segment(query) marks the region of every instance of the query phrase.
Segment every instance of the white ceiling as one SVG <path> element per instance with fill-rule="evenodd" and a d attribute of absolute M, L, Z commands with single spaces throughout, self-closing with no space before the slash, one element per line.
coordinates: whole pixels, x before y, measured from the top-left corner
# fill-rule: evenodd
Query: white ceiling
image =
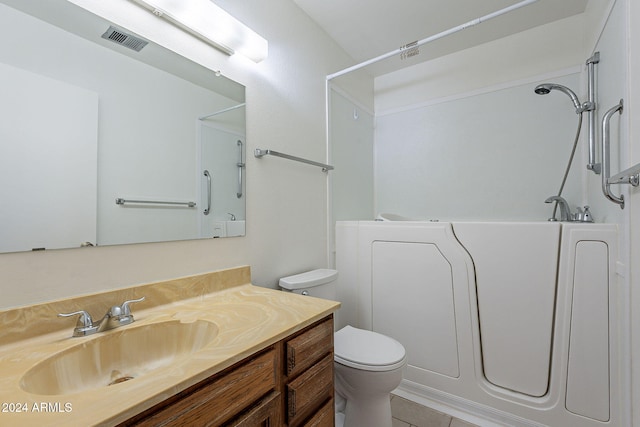
<path fill-rule="evenodd" d="M 413 41 L 420 40 L 520 2 L 522 0 L 293 0 L 300 7 L 332 37 L 355 60 L 354 65 L 394 50 Z M 534 3 L 426 45 L 421 46 L 419 55 L 403 60 L 398 57 L 388 59 L 366 69 L 375 77 L 404 67 L 491 41 L 535 27 L 584 12 L 589 0 L 539 0 Z"/>

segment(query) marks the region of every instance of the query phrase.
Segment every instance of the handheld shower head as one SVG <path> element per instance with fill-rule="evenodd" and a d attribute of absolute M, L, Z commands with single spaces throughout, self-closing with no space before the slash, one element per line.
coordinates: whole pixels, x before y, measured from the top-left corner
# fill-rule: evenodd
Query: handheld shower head
<path fill-rule="evenodd" d="M 544 83 L 537 86 L 534 90 L 535 94 L 544 95 L 549 94 L 553 90 L 558 90 L 564 93 L 570 97 L 576 109 L 576 114 L 580 114 L 585 110 L 581 104 L 576 94 L 570 89 L 565 86 L 559 84 L 551 83 Z"/>

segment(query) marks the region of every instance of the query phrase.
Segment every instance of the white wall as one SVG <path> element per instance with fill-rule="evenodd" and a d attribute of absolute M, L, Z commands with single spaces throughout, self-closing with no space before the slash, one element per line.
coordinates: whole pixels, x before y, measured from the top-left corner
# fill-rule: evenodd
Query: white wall
<path fill-rule="evenodd" d="M 504 220 L 543 221 L 552 216 L 553 205 L 543 203 L 547 198 L 558 193 L 573 146 L 579 119 L 569 98 L 557 90 L 546 96 L 537 96 L 532 89 L 541 81 L 530 81 L 507 87 L 492 88 L 451 99 L 438 100 L 376 117 L 376 155 L 375 178 L 377 212 L 391 212 L 411 218 L 449 220 Z M 575 211 L 575 205 L 582 205 L 580 149 L 562 194 Z M 552 81 L 578 90 L 581 77 L 576 72 L 563 76 L 555 76 Z"/>
<path fill-rule="evenodd" d="M 247 159 L 247 236 L 243 238 L 200 240 L 0 255 L 0 290 L 3 307 L 16 306 L 187 275 L 244 264 L 251 265 L 254 284 L 274 287 L 279 277 L 312 268 L 322 267 L 327 264 L 326 237 L 326 215 L 327 176 L 317 168 L 276 158 L 257 159 L 250 155 Z M 220 5 L 269 40 L 269 58 L 258 64 L 235 57 L 227 57 L 156 19 L 148 13 L 141 14 L 139 8 L 126 0 L 104 2 L 96 0 L 76 0 L 86 6 L 99 10 L 124 27 L 152 40 L 168 43 L 173 49 L 245 85 L 247 102 L 247 152 L 252 153 L 257 146 L 322 161 L 326 159 L 325 108 L 325 76 L 354 63 L 290 0 L 218 1 Z"/>

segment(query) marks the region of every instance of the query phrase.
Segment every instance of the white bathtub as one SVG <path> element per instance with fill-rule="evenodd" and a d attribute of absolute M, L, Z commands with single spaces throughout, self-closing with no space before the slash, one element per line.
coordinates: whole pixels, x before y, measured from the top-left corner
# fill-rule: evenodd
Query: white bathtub
<path fill-rule="evenodd" d="M 518 426 L 617 426 L 620 419 L 620 387 L 617 334 L 610 332 L 618 330 L 615 287 L 616 229 L 614 225 L 541 222 L 472 222 L 366 221 L 362 222 L 337 222 L 336 227 L 336 267 L 339 272 L 338 295 L 346 308 L 337 314 L 338 327 L 346 323 L 387 334 L 400 341 L 407 349 L 408 362 L 402 385 L 396 392 L 406 397 L 446 411 L 460 411 L 488 422 Z"/>

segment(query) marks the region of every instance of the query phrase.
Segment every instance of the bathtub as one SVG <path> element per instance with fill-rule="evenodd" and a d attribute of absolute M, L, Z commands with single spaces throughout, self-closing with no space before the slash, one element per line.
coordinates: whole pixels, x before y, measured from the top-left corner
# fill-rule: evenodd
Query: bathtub
<path fill-rule="evenodd" d="M 338 326 L 350 324 L 389 335 L 402 343 L 407 350 L 408 362 L 403 381 L 396 394 L 484 425 L 537 426 L 620 426 L 621 386 L 617 331 L 619 327 L 615 273 L 617 231 L 615 225 L 548 222 L 434 222 L 408 221 L 349 221 L 336 223 L 336 267 L 340 275 L 338 281 L 339 298 L 347 308 L 338 312 L 336 320 Z"/>

